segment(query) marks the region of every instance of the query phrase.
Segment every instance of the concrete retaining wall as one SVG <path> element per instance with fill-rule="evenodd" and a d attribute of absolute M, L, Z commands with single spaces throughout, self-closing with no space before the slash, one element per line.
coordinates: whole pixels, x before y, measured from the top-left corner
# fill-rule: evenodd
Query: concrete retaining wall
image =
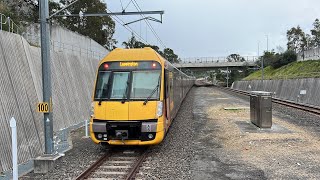
<path fill-rule="evenodd" d="M 78 53 L 87 54 L 90 56 L 97 57 L 95 58 L 101 59 L 108 52 L 105 48 L 95 41 L 88 37 L 79 34 L 57 25 L 52 25 L 50 29 L 51 40 L 51 44 L 53 48 L 54 51 L 59 52 L 64 51 L 62 52 Z M 41 42 L 40 41 L 40 28 L 39 24 L 33 24 L 26 28 L 26 31 L 27 32 L 23 33 L 23 37 L 31 44 L 35 46 L 40 46 Z"/>
<path fill-rule="evenodd" d="M 320 97 L 319 93 L 320 85 L 320 78 L 307 78 L 303 79 L 298 79 L 276 80 L 264 80 L 263 83 L 259 80 L 247 81 L 238 81 L 233 83 L 232 88 L 235 89 L 247 91 L 254 91 L 261 90 L 275 93 L 273 97 L 274 97 L 286 100 L 317 106 L 320 106 Z"/>
<path fill-rule="evenodd" d="M 298 61 L 316 60 L 320 60 L 320 48 L 317 48 L 309 50 L 302 52 L 298 53 Z"/>
<path fill-rule="evenodd" d="M 40 48 L 31 46 L 24 38 L 19 35 L 6 32 L 0 31 L 0 129 L 0 172 L 9 170 L 12 166 L 11 159 L 11 130 L 9 124 L 10 117 L 15 117 L 17 121 L 18 135 L 18 156 L 19 163 L 25 162 L 39 155 L 44 152 L 43 115 L 36 112 L 36 107 L 37 103 L 42 101 L 42 86 Z M 66 52 L 62 51 L 58 52 L 52 51 L 52 67 L 53 97 L 54 131 L 77 124 L 89 118 L 89 114 L 92 92 L 96 69 L 99 59 L 88 56 L 86 53 L 73 53 L 69 51 Z"/>

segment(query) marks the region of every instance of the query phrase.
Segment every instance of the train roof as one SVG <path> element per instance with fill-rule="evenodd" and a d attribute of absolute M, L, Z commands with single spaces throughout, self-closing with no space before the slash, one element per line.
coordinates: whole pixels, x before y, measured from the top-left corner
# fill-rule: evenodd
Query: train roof
<path fill-rule="evenodd" d="M 107 56 L 102 59 L 101 63 L 113 61 L 127 61 L 125 60 L 132 61 L 141 61 L 152 60 L 157 61 L 162 64 L 166 61 L 163 57 L 159 55 L 156 51 L 149 47 L 144 47 L 146 48 L 131 49 L 127 49 L 117 48 L 109 53 Z"/>

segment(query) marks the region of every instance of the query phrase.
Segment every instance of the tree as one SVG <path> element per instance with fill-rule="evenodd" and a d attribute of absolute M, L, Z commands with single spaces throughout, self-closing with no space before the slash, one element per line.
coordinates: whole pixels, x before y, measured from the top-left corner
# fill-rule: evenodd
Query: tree
<path fill-rule="evenodd" d="M 311 40 L 311 36 L 307 34 L 307 36 L 300 27 L 301 26 L 297 26 L 296 28 L 294 27 L 287 31 L 287 35 L 288 43 L 287 42 L 288 49 L 294 51 L 295 53 L 302 52 L 311 48 L 312 45 Z"/>
<path fill-rule="evenodd" d="M 149 47 L 153 49 L 170 62 L 172 63 L 176 63 L 180 62 L 178 56 L 179 55 L 176 55 L 172 49 L 168 48 L 165 48 L 162 52 L 159 47 L 155 45 L 148 44 L 138 41 L 135 37 L 133 33 L 132 35 L 127 42 L 125 41 L 121 44 L 126 47 L 125 48 L 129 49 L 134 48 L 140 48 Z"/>
<path fill-rule="evenodd" d="M 102 17 L 83 17 L 81 18 L 77 17 L 57 18 L 58 22 L 64 26 L 72 31 L 74 31 L 91 38 L 111 51 L 115 47 L 116 41 L 113 37 L 115 30 L 115 22 L 108 16 L 104 16 Z M 107 8 L 106 4 L 99 0 L 80 0 L 68 8 L 65 14 L 79 14 L 80 12 L 85 13 L 107 13 L 106 7 Z M 73 0 L 61 0 L 60 2 L 64 5 L 70 4 Z"/>
<path fill-rule="evenodd" d="M 264 54 L 260 57 L 259 57 L 258 61 L 256 61 L 257 66 L 261 66 L 261 61 L 263 60 L 264 67 L 266 67 L 272 65 L 272 63 L 273 63 L 278 60 L 279 54 L 280 53 L 277 53 L 273 50 L 269 51 L 264 51 Z"/>
<path fill-rule="evenodd" d="M 230 62 L 243 62 L 246 60 L 238 54 L 231 54 L 227 57 L 227 61 Z"/>
<path fill-rule="evenodd" d="M 165 48 L 163 52 L 163 57 L 169 61 L 169 62 L 174 63 L 179 63 L 178 57 L 179 56 L 175 54 L 173 50 L 169 48 Z"/>
<path fill-rule="evenodd" d="M 115 24 L 113 20 L 108 16 L 102 17 L 85 17 L 81 18 L 77 17 L 67 17 L 69 18 L 61 17 L 56 17 L 50 21 L 53 23 L 56 23 L 82 35 L 87 36 L 91 38 L 106 48 L 110 50 L 115 47 L 116 41 L 113 36 L 115 29 Z M 39 0 L 21 0 L 17 1 L 7 0 L 0 0 L 0 9 L 6 16 L 10 16 L 19 25 L 27 26 L 30 23 L 38 23 L 39 19 Z M 79 14 L 80 11 L 84 13 L 91 13 L 106 12 L 106 4 L 99 0 L 80 0 L 74 4 L 64 11 L 65 14 Z M 49 1 L 49 13 L 52 14 L 74 0 L 60 0 L 58 4 L 57 1 Z"/>
<path fill-rule="evenodd" d="M 0 12 L 10 17 L 10 18 L 15 20 L 15 23 L 18 23 L 18 25 L 27 25 L 30 23 L 38 23 L 39 19 L 39 4 L 38 0 L 22 0 L 24 1 L 1 0 L 0 3 Z M 57 3 L 53 1 L 49 1 L 49 13 L 51 14 L 57 10 L 58 9 L 60 9 L 60 5 Z"/>
<path fill-rule="evenodd" d="M 314 47 L 320 47 L 320 23 L 319 19 L 316 19 L 314 23 L 313 24 L 314 27 L 313 28 L 311 31 L 312 38 L 312 42 Z"/>
<path fill-rule="evenodd" d="M 125 41 L 121 44 L 125 46 L 125 48 L 129 49 L 134 48 L 142 48 L 146 46 L 145 44 L 139 41 L 135 38 L 134 34 L 132 34 L 131 38 L 127 41 L 129 42 L 125 42 Z"/>
<path fill-rule="evenodd" d="M 277 59 L 270 65 L 274 68 L 278 68 L 288 64 L 297 60 L 297 56 L 295 52 L 291 50 L 287 50 L 287 51 L 277 56 Z"/>

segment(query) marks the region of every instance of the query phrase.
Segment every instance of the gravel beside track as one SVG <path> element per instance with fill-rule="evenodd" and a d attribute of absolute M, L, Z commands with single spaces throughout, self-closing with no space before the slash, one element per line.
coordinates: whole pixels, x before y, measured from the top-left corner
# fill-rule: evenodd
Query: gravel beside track
<path fill-rule="evenodd" d="M 193 119 L 193 113 L 194 95 L 197 88 L 192 88 L 183 102 L 175 119 L 171 125 L 170 129 L 167 135 L 162 143 L 156 146 L 151 147 L 150 151 L 152 152 L 144 163 L 142 167 L 137 175 L 137 178 L 146 179 L 191 179 L 191 162 L 194 156 L 193 144 L 193 140 L 195 136 L 194 126 L 195 122 Z"/>
<path fill-rule="evenodd" d="M 32 172 L 24 176 L 19 178 L 20 179 L 73 179 L 79 175 L 84 170 L 89 167 L 89 165 L 95 161 L 105 153 L 105 149 L 102 148 L 98 145 L 94 144 L 90 138 L 81 138 L 85 135 L 84 132 L 84 128 L 81 128 L 75 131 L 70 134 L 72 138 L 73 144 L 73 149 L 65 153 L 65 156 L 56 161 L 55 166 L 49 173 L 45 174 L 36 174 Z"/>
<path fill-rule="evenodd" d="M 194 122 L 192 113 L 195 88 L 192 88 L 181 106 L 176 118 L 173 122 L 171 127 L 164 141 L 160 144 L 156 146 L 152 146 L 149 150 L 150 153 L 140 170 L 140 176 L 138 173 L 136 178 L 149 179 L 172 179 L 176 178 L 181 179 L 191 179 L 190 163 L 193 157 L 192 140 L 194 135 L 193 126 Z M 85 129 L 81 128 L 76 131 L 72 132 L 73 149 L 69 151 L 55 164 L 55 168 L 46 174 L 36 174 L 32 172 L 20 178 L 21 179 L 74 179 L 91 164 L 104 154 L 106 150 L 95 144 L 89 138 L 83 139 Z"/>
<path fill-rule="evenodd" d="M 286 121 L 287 122 L 292 123 L 299 126 L 304 128 L 309 131 L 316 134 L 318 136 L 320 136 L 320 116 L 310 113 L 297 109 L 278 104 L 274 103 L 272 104 L 273 116 L 277 116 Z M 241 94 L 237 94 L 233 92 L 227 91 L 223 91 L 226 93 L 244 100 L 245 100 L 248 104 L 250 100 L 249 96 L 246 96 Z"/>
<path fill-rule="evenodd" d="M 250 121 L 249 114 L 249 98 L 242 95 L 238 95 L 215 88 L 209 87 L 200 87 L 191 89 L 183 103 L 167 135 L 162 143 L 149 148 L 148 156 L 136 176 L 137 179 L 184 179 L 274 179 L 319 179 L 320 145 L 320 117 L 280 105 L 273 105 L 273 120 L 278 127 L 282 127 L 285 131 L 275 132 L 256 132 L 250 133 L 240 129 L 237 123 L 246 123 Z M 84 132 L 83 127 L 71 134 L 74 147 L 61 160 L 57 162 L 54 169 L 47 174 L 39 174 L 29 173 L 20 179 L 72 179 L 76 177 L 92 163 L 104 154 L 106 150 L 95 144 L 89 139 L 82 139 Z M 244 107 L 244 110 L 225 110 L 226 107 Z"/>

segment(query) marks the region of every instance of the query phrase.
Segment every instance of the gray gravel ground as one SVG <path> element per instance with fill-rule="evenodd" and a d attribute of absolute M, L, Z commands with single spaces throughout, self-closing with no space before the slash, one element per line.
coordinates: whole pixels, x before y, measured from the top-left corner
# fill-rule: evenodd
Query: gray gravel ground
<path fill-rule="evenodd" d="M 143 167 L 140 171 L 140 175 L 136 176 L 139 178 L 146 179 L 191 179 L 191 162 L 194 156 L 193 145 L 193 140 L 195 135 L 194 126 L 195 122 L 193 118 L 192 110 L 193 112 L 194 95 L 197 88 L 193 88 L 188 94 L 186 98 L 182 104 L 176 118 L 171 125 L 170 129 L 164 141 L 158 145 L 150 148 L 151 153 L 150 155 L 143 165 Z"/>
<path fill-rule="evenodd" d="M 144 164 L 142 170 L 141 168 L 139 178 L 144 179 L 200 179 L 198 180 L 207 179 L 265 179 L 263 171 L 255 167 L 240 160 L 233 161 L 232 158 L 236 156 L 237 152 L 227 152 L 227 151 L 215 136 L 219 131 L 219 126 L 213 122 L 215 121 L 209 118 L 205 111 L 205 109 L 214 103 L 220 103 L 214 98 L 209 95 L 212 91 L 212 88 L 199 87 L 201 88 L 193 88 L 189 93 L 186 99 L 183 103 L 176 117 L 164 142 L 157 146 L 153 147 L 152 154 Z M 229 158 L 220 158 L 229 155 Z"/>
<path fill-rule="evenodd" d="M 290 175 L 290 170 L 296 174 L 305 173 L 304 177 L 319 177 L 319 175 L 311 170 L 319 168 L 315 161 L 308 164 L 309 168 L 295 164 L 297 159 L 301 158 L 301 162 L 307 163 L 303 156 L 303 150 L 294 156 L 301 155 L 301 157 L 290 157 L 291 155 L 281 151 L 277 152 L 279 155 L 274 159 L 260 159 L 259 156 L 255 156 L 255 151 L 264 153 L 263 148 L 272 147 L 287 150 L 291 153 L 297 153 L 295 149 L 312 142 L 304 139 L 299 140 L 299 134 L 288 135 L 293 139 L 281 138 L 287 134 L 273 134 L 273 140 L 270 134 L 262 135 L 260 139 L 255 138 L 256 135 L 252 134 L 241 133 L 236 125 L 235 120 L 241 116 L 247 117 L 248 111 L 238 113 L 224 111 L 216 107 L 222 105 L 231 105 L 248 106 L 249 104 L 246 97 L 236 96 L 231 96 L 216 89 L 206 87 L 192 88 L 180 109 L 164 141 L 160 145 L 152 146 L 149 150 L 149 155 L 137 176 L 138 179 L 233 179 L 294 179 L 296 175 Z M 98 145 L 92 143 L 90 139 L 82 139 L 83 133 L 83 129 L 79 129 L 72 134 L 73 143 L 74 147 L 58 162 L 53 170 L 47 174 L 38 174 L 30 173 L 20 179 L 71 179 L 77 176 L 95 160 L 99 158 L 106 151 L 101 149 Z M 274 104 L 274 115 L 287 122 L 305 128 L 309 131 L 319 134 L 319 117 L 288 108 L 278 106 Z M 319 152 L 315 150 L 310 150 L 310 155 L 317 155 Z M 266 156 L 273 156 L 272 152 Z M 308 176 L 309 173 L 314 176 Z"/>
<path fill-rule="evenodd" d="M 290 123 L 292 123 L 301 127 L 303 127 L 309 131 L 310 131 L 320 136 L 320 116 L 310 113 L 300 110 L 292 108 L 282 105 L 274 103 L 272 104 L 273 114 L 275 116 L 277 116 L 286 121 Z M 244 100 L 249 104 L 250 100 L 248 96 L 240 95 L 241 94 L 236 94 L 232 92 L 225 92 L 235 97 L 239 97 L 239 98 Z"/>
<path fill-rule="evenodd" d="M 84 135 L 84 128 L 81 128 L 71 133 L 73 144 L 73 149 L 65 153 L 65 156 L 61 158 L 57 161 L 53 170 L 46 174 L 36 174 L 32 172 L 24 176 L 18 179 L 72 179 L 76 177 L 84 170 L 94 161 L 96 160 L 104 154 L 105 150 L 98 145 L 94 144 L 89 138 L 82 138 Z"/>

